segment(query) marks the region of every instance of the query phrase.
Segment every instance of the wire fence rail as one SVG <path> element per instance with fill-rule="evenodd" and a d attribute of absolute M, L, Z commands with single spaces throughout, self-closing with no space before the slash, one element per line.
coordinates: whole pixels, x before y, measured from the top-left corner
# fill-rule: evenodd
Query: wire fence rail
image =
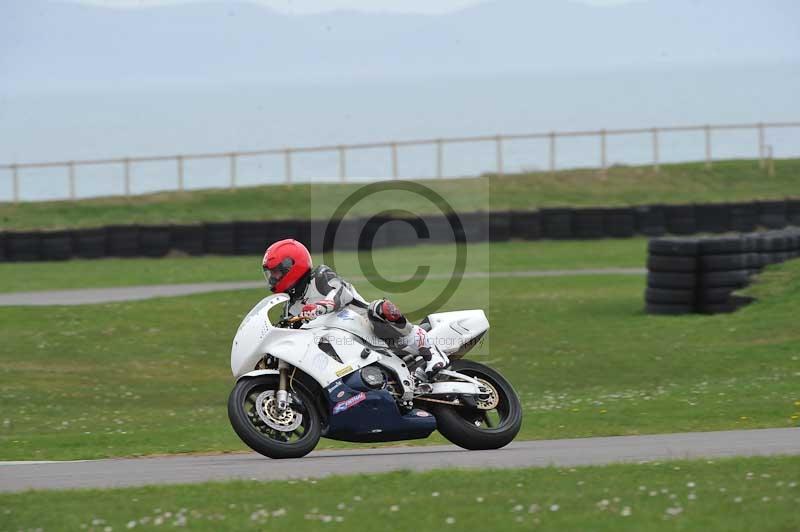
<path fill-rule="evenodd" d="M 69 199 L 76 200 L 76 170 L 80 167 L 104 165 L 122 165 L 124 178 L 124 193 L 116 195 L 131 196 L 132 164 L 174 161 L 176 165 L 176 186 L 167 190 L 185 190 L 185 162 L 193 160 L 228 159 L 229 188 L 237 188 L 238 161 L 243 158 L 263 156 L 282 156 L 284 161 L 283 184 L 293 183 L 292 159 L 296 154 L 328 152 L 338 153 L 338 175 L 340 182 L 348 182 L 347 152 L 357 150 L 388 149 L 390 154 L 391 178 L 399 179 L 399 150 L 404 147 L 435 146 L 436 178 L 444 177 L 445 145 L 469 143 L 495 143 L 495 173 L 501 177 L 504 173 L 503 143 L 507 141 L 530 140 L 546 140 L 548 144 L 548 170 L 554 172 L 557 168 L 557 139 L 575 137 L 598 137 L 599 167 L 603 173 L 608 169 L 607 137 L 611 136 L 634 135 L 647 135 L 651 137 L 653 170 L 659 172 L 661 135 L 671 133 L 704 132 L 705 167 L 709 169 L 713 166 L 713 135 L 714 131 L 751 130 L 755 132 L 760 166 L 765 169 L 771 157 L 771 147 L 765 143 L 767 129 L 784 128 L 800 128 L 800 122 L 760 122 L 758 123 L 714 124 L 641 128 L 559 131 L 529 133 L 435 138 L 317 146 L 277 148 L 260 150 L 220 152 L 80 160 L 1 164 L 0 170 L 10 170 L 12 175 L 13 201 L 20 202 L 20 170 L 29 169 L 56 168 L 66 169 L 69 183 Z"/>

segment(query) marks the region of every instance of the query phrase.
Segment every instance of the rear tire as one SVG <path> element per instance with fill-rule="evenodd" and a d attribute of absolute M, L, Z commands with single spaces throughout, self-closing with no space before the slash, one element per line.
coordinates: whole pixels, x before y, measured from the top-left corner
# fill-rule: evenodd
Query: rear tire
<path fill-rule="evenodd" d="M 278 377 L 274 375 L 265 375 L 257 377 L 240 379 L 236 384 L 229 397 L 228 406 L 229 419 L 234 430 L 244 443 L 257 452 L 272 459 L 297 458 L 304 456 L 313 450 L 321 436 L 321 419 L 311 395 L 295 380 L 294 389 L 290 391 L 291 400 L 290 407 L 296 412 L 302 414 L 302 423 L 293 432 L 281 432 L 267 426 L 255 410 L 255 398 L 266 391 L 278 389 Z"/>
<path fill-rule="evenodd" d="M 487 382 L 495 388 L 499 399 L 496 409 L 501 420 L 496 427 L 481 427 L 480 417 L 488 421 L 488 415 L 484 416 L 487 411 L 463 406 L 457 407 L 438 404 L 434 407 L 426 406 L 436 417 L 438 430 L 443 436 L 456 445 L 469 450 L 478 450 L 497 449 L 509 444 L 520 431 L 522 420 L 522 409 L 518 396 L 509 382 L 500 374 L 487 366 L 467 360 L 456 360 L 451 364 L 450 369 Z"/>

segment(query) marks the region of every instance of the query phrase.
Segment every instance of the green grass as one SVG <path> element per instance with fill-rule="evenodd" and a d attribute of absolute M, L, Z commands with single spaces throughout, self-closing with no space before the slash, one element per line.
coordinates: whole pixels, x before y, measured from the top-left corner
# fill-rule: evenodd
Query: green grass
<path fill-rule="evenodd" d="M 257 281 L 262 279 L 260 256 L 241 257 L 214 257 L 192 258 L 72 260 L 55 264 L 46 262 L 24 263 L 0 263 L 0 292 L 77 288 L 88 288 L 161 284 L 239 281 Z M 646 238 L 600 240 L 592 243 L 556 241 L 511 242 L 490 244 L 486 243 L 469 245 L 467 271 L 490 271 L 499 272 L 529 270 L 577 269 L 615 267 L 643 267 L 646 260 Z M 453 271 L 453 246 L 422 245 L 412 248 L 379 249 L 373 253 L 375 269 L 360 269 L 357 253 L 335 253 L 336 270 L 348 277 L 370 276 L 377 272 L 388 277 L 407 278 L 420 265 L 430 265 L 432 273 Z M 315 264 L 322 262 L 323 257 L 314 255 Z M 591 246 L 592 253 L 586 253 L 587 246 Z"/>
<path fill-rule="evenodd" d="M 504 372 L 519 391 L 525 412 L 521 438 L 550 438 L 800 425 L 800 332 L 795 321 L 800 309 L 800 260 L 770 268 L 763 281 L 752 289 L 770 296 L 732 315 L 669 317 L 643 315 L 644 276 L 619 275 L 582 277 L 465 279 L 445 309 L 485 308 L 493 325 L 486 342 L 470 355 Z M 225 402 L 232 383 L 229 368 L 230 341 L 242 316 L 265 293 L 261 289 L 134 302 L 73 307 L 0 307 L 0 403 L 0 459 L 75 459 L 179 452 L 244 450 L 228 425 Z M 446 281 L 431 280 L 412 292 L 393 297 L 403 309 L 411 309 L 443 287 Z M 365 298 L 380 297 L 383 292 L 358 284 Z M 617 243 L 592 242 L 592 251 Z M 345 445 L 322 440 L 328 447 Z"/>
<path fill-rule="evenodd" d="M 546 172 L 473 178 L 429 180 L 423 182 L 438 192 L 459 212 L 482 210 L 531 209 L 546 206 L 611 206 L 639 204 L 740 201 L 800 195 L 797 177 L 800 172 L 800 159 L 775 161 L 775 175 L 769 178 L 753 159 L 715 162 L 712 170 L 705 170 L 702 163 L 664 164 L 658 174 L 649 167 L 612 167 L 604 178 L 595 170 L 565 170 L 551 174 Z M 73 228 L 120 224 L 188 223 L 210 221 L 321 218 L 361 185 L 354 184 L 297 185 L 256 186 L 237 190 L 207 190 L 188 192 L 168 192 L 130 198 L 120 197 L 82 200 L 78 202 L 59 201 L 13 204 L 0 202 L 0 230 Z M 358 205 L 350 214 L 363 215 L 398 206 L 396 193 L 376 196 Z M 410 195 L 401 202 L 404 208 L 417 213 L 438 213 L 425 198 Z"/>
<path fill-rule="evenodd" d="M 101 490 L 55 491 L 0 495 L 0 515 L 8 530 L 86 530 L 90 531 L 186 527 L 192 530 L 266 530 L 277 531 L 346 530 L 437 531 L 446 530 L 539 530 L 646 531 L 699 530 L 733 532 L 740 531 L 791 531 L 800 529 L 800 457 L 778 457 L 672 462 L 594 467 L 472 471 L 457 470 L 334 477 L 311 481 L 239 482 Z"/>

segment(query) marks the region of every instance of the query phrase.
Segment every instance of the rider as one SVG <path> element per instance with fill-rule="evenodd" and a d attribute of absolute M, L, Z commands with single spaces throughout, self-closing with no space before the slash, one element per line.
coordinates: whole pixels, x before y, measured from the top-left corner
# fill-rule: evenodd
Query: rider
<path fill-rule="evenodd" d="M 329 267 L 322 265 L 312 268 L 312 260 L 308 249 L 301 243 L 292 239 L 284 239 L 270 245 L 264 255 L 262 264 L 265 277 L 272 292 L 289 294 L 290 298 L 287 304 L 289 315 L 311 319 L 340 310 L 345 307 L 361 314 L 366 314 L 376 336 L 416 359 L 421 356 L 425 364 L 423 370 L 415 373 L 419 378 L 430 378 L 449 363 L 448 357 L 429 341 L 426 331 L 417 325 L 410 323 L 393 303 L 385 298 L 367 303 L 351 284 L 340 277 Z"/>

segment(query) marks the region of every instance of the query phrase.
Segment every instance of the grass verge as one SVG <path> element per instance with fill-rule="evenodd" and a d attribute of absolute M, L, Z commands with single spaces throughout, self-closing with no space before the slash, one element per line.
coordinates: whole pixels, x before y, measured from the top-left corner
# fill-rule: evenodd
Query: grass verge
<path fill-rule="evenodd" d="M 635 167 L 621 166 L 610 168 L 605 177 L 596 170 L 583 169 L 458 179 L 427 180 L 423 183 L 442 195 L 456 211 L 527 209 L 549 206 L 617 206 L 653 203 L 721 202 L 780 198 L 800 194 L 796 177 L 800 171 L 800 159 L 775 161 L 775 175 L 768 178 L 755 160 L 736 160 L 715 162 L 712 170 L 705 170 L 703 163 L 663 164 L 657 174 L 650 166 Z M 129 198 L 119 197 L 81 200 L 76 202 L 62 201 L 19 203 L 0 203 L 0 230 L 47 229 L 89 227 L 116 224 L 154 224 L 249 220 L 320 218 L 319 208 L 341 204 L 346 197 L 361 186 L 357 184 L 298 185 L 255 186 L 236 190 L 203 190 L 188 192 L 166 192 Z M 352 210 L 351 215 L 370 215 L 385 209 L 395 209 L 398 204 L 396 194 L 386 194 L 361 203 Z M 439 213 L 427 199 L 411 196 L 403 201 L 403 207 L 415 213 Z"/>
<path fill-rule="evenodd" d="M 454 470 L 419 473 L 404 472 L 263 483 L 242 481 L 234 482 L 103 490 L 55 491 L 0 495 L 0 515 L 9 530 L 53 529 L 99 531 L 181 526 L 195 530 L 271 530 L 275 531 L 344 530 L 440 531 L 445 530 L 536 530 L 650 531 L 673 530 L 742 531 L 787 531 L 800 529 L 800 457 L 776 457 L 672 462 L 594 467 L 472 471 Z"/>
<path fill-rule="evenodd" d="M 668 317 L 648 316 L 642 313 L 643 276 L 465 279 L 444 309 L 485 308 L 493 325 L 486 341 L 469 356 L 507 374 L 520 395 L 526 415 L 520 437 L 530 439 L 788 426 L 800 426 L 800 331 L 795 324 L 800 307 L 800 260 L 773 267 L 753 289 L 770 296 L 732 315 Z M 224 405 L 232 383 L 229 368 L 230 341 L 243 314 L 265 293 L 261 289 L 145 301 L 76 307 L 0 308 L 0 401 L 0 459 L 72 459 L 199 451 L 228 451 L 245 449 L 229 427 Z M 432 281 L 395 299 L 402 308 L 410 308 L 429 292 L 439 293 L 446 281 Z M 358 286 L 366 298 L 381 297 L 380 290 Z M 323 440 L 325 446 L 347 446 Z M 439 435 L 426 441 L 443 442 Z"/>

